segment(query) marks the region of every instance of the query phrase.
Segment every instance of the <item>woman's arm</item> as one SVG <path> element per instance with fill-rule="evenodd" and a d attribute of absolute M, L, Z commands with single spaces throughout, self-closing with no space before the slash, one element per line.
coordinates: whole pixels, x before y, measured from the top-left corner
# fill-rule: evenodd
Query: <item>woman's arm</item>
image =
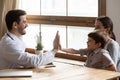
<path fill-rule="evenodd" d="M 115 63 L 116 65 L 118 61 L 119 52 L 119 48 L 120 48 L 118 43 L 114 41 L 112 41 L 112 42 L 108 44 L 107 49 L 111 57 Z"/>

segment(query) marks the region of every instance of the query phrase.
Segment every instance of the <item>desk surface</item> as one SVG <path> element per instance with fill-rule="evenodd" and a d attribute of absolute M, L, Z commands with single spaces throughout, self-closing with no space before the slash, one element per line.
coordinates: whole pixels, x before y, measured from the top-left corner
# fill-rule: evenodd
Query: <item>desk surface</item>
<path fill-rule="evenodd" d="M 69 60 L 64 59 L 56 58 L 54 62 L 53 63 L 56 67 L 45 68 L 45 66 L 42 66 L 38 68 L 30 69 L 23 69 L 26 70 L 32 70 L 33 72 L 33 73 L 32 77 L 18 77 L 14 78 L 16 77 L 12 78 L 0 78 L 0 80 L 15 80 L 13 79 L 18 80 L 104 80 L 111 79 L 115 78 L 120 77 L 120 73 L 111 71 L 98 69 L 90 68 L 83 66 L 84 62 Z"/>

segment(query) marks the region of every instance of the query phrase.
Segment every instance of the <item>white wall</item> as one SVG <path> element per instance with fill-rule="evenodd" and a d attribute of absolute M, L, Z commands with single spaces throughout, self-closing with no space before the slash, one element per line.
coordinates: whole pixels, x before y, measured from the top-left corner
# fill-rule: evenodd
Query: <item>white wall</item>
<path fill-rule="evenodd" d="M 116 36 L 116 38 L 120 45 L 120 0 L 106 0 L 106 4 L 107 2 L 106 7 L 106 15 L 110 17 L 112 19 L 114 27 L 114 32 Z"/>

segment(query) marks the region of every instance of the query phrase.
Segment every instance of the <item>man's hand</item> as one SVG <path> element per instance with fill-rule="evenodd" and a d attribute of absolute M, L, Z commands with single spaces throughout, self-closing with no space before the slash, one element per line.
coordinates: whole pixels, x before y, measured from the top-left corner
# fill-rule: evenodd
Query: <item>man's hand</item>
<path fill-rule="evenodd" d="M 60 40 L 59 32 L 57 31 L 55 38 L 53 42 L 53 51 L 57 52 L 59 50 Z"/>

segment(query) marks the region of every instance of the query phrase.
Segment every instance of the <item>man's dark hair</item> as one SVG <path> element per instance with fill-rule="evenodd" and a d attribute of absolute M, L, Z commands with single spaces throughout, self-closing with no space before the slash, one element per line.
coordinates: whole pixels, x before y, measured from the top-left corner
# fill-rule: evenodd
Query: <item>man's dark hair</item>
<path fill-rule="evenodd" d="M 20 20 L 20 16 L 25 15 L 26 15 L 26 12 L 24 10 L 20 10 L 17 9 L 13 10 L 8 11 L 8 14 L 7 12 L 5 19 L 7 27 L 7 28 L 9 31 L 13 29 L 12 28 L 13 22 L 17 22 L 19 25 Z"/>
<path fill-rule="evenodd" d="M 88 34 L 88 37 L 93 38 L 91 39 L 95 40 L 95 43 L 101 43 L 101 48 L 105 48 L 104 47 L 106 43 L 106 39 L 105 38 L 107 34 L 107 33 L 104 32 L 99 30 L 95 30 L 97 31 L 94 31 Z"/>

